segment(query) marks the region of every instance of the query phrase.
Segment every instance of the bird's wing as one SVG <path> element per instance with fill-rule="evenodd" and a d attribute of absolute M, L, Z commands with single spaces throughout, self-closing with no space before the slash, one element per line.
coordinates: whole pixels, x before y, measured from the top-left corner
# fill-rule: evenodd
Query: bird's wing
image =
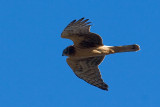
<path fill-rule="evenodd" d="M 78 21 L 74 20 L 67 25 L 67 26 L 62 33 L 61 36 L 63 38 L 71 39 L 74 43 L 75 46 L 78 47 L 85 48 L 98 46 L 103 45 L 102 40 L 102 39 L 98 34 L 92 33 L 90 31 L 90 26 L 92 25 L 88 25 L 92 22 L 86 22 L 90 19 L 85 19 L 84 21 L 84 18 L 79 19 Z"/>
<path fill-rule="evenodd" d="M 80 58 L 79 59 L 67 58 L 67 62 L 68 64 L 72 69 L 77 76 L 82 79 L 88 83 L 104 90 L 108 90 L 108 85 L 104 83 L 102 78 L 101 77 L 100 71 L 98 67 L 98 66 L 103 60 L 105 56 L 96 56 L 96 57 Z"/>

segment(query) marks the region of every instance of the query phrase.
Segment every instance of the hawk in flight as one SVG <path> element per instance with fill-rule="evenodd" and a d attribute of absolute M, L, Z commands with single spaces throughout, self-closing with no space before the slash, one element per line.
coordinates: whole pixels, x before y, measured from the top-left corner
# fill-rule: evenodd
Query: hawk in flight
<path fill-rule="evenodd" d="M 69 23 L 62 33 L 61 36 L 63 38 L 71 39 L 74 43 L 74 45 L 69 46 L 63 50 L 63 52 L 62 56 L 68 56 L 67 60 L 66 60 L 68 64 L 75 74 L 77 76 L 82 79 L 88 83 L 101 89 L 109 91 L 108 90 L 108 86 L 103 80 L 101 76 L 100 71 L 98 67 L 98 65 L 102 62 L 106 55 L 122 52 L 127 52 L 136 51 L 140 50 L 139 45 L 135 44 L 131 45 L 117 46 L 109 46 L 103 45 L 102 39 L 98 34 L 90 32 L 90 26 L 92 25 L 88 25 L 92 22 L 86 22 L 90 19 L 86 19 L 82 18 L 77 21 L 78 20 L 73 20 L 73 21 Z"/>

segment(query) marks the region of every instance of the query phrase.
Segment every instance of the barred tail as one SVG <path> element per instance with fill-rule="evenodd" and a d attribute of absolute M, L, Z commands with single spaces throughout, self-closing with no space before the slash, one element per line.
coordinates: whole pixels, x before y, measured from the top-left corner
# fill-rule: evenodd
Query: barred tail
<path fill-rule="evenodd" d="M 111 47 L 113 46 L 109 47 L 113 53 L 125 52 L 129 52 L 136 51 L 140 50 L 140 46 L 136 44 L 132 44 L 134 45 L 129 45 L 119 46 L 115 46 Z"/>

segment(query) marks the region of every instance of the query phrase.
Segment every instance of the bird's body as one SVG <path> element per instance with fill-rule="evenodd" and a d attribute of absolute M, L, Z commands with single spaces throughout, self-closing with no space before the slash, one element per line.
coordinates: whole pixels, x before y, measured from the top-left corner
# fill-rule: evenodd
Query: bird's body
<path fill-rule="evenodd" d="M 70 23 L 64 30 L 61 35 L 62 39 L 63 38 L 71 39 L 74 43 L 74 45 L 69 46 L 63 51 L 63 55 L 68 56 L 67 61 L 68 64 L 72 69 L 77 76 L 87 82 L 91 84 L 104 90 L 108 90 L 108 85 L 104 83 L 102 78 L 101 77 L 100 72 L 98 66 L 103 60 L 106 54 L 107 55 L 122 52 L 127 52 L 136 51 L 140 50 L 139 45 L 134 44 L 134 45 L 114 46 L 107 46 L 103 45 L 102 39 L 98 34 L 90 32 L 90 25 L 87 25 L 91 22 L 87 22 L 88 20 L 89 19 L 84 20 L 84 18 L 81 18 L 81 19 L 77 21 L 75 20 Z"/>
<path fill-rule="evenodd" d="M 88 48 L 82 48 L 71 46 L 74 47 L 75 52 L 71 55 L 72 57 L 77 58 L 83 58 L 97 56 L 107 55 L 121 52 L 127 52 L 134 51 L 140 48 L 136 45 L 132 45 L 118 46 L 110 46 L 102 45 L 104 46 L 99 46 Z"/>
<path fill-rule="evenodd" d="M 71 55 L 72 57 L 77 58 L 84 58 L 94 56 L 98 56 L 110 54 L 107 52 L 110 52 L 106 50 L 108 50 L 107 46 L 104 46 L 92 47 L 88 49 L 89 48 L 82 48 L 71 46 L 74 47 L 75 52 Z"/>

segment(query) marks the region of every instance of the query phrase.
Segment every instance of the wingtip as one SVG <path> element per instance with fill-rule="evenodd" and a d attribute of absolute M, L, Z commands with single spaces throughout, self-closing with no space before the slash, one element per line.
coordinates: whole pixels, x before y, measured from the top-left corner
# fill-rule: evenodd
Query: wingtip
<path fill-rule="evenodd" d="M 108 91 L 108 86 L 103 89 L 103 90 Z"/>
<path fill-rule="evenodd" d="M 108 85 L 104 83 L 103 85 L 99 87 L 99 88 L 103 90 L 108 91 Z"/>
<path fill-rule="evenodd" d="M 84 20 L 84 17 L 80 19 L 76 22 L 79 23 Z"/>
<path fill-rule="evenodd" d="M 86 18 L 84 17 L 81 18 L 82 20 Z"/>
<path fill-rule="evenodd" d="M 104 90 L 108 91 L 108 85 L 107 88 Z"/>
<path fill-rule="evenodd" d="M 103 88 L 105 89 L 100 88 L 103 89 L 101 90 L 108 91 L 108 88 Z"/>
<path fill-rule="evenodd" d="M 69 23 L 72 24 L 77 21 L 75 20 L 77 19 L 73 20 L 73 21 Z"/>
<path fill-rule="evenodd" d="M 84 23 L 82 24 L 87 25 L 91 23 L 92 22 L 86 22 L 90 19 L 85 19 L 85 17 L 83 17 L 78 20 L 76 20 L 76 19 L 71 22 L 70 22 L 68 26 L 69 26 L 76 23 L 77 24 L 82 23 L 80 24 Z M 90 24 L 89 26 L 91 26 Z"/>

